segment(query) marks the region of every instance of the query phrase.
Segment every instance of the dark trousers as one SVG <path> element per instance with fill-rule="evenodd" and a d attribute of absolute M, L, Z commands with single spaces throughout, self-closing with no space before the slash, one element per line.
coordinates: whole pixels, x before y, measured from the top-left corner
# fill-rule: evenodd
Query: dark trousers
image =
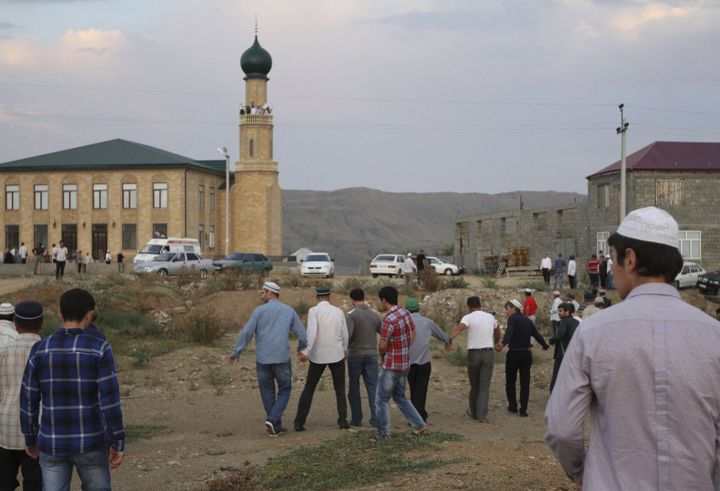
<path fill-rule="evenodd" d="M 554 360 L 554 365 L 553 370 L 552 377 L 549 390 L 551 394 L 556 382 L 558 373 L 559 373 L 560 367 L 562 362 L 562 358 L 559 358 Z"/>
<path fill-rule="evenodd" d="M 559 326 L 559 321 L 553 320 L 550 322 L 552 323 L 553 335 L 554 336 L 557 332 L 557 330 Z"/>
<path fill-rule="evenodd" d="M 532 363 L 532 354 L 530 350 L 520 350 L 516 351 L 509 351 L 506 356 L 506 394 L 508 402 L 508 408 L 513 411 L 518 410 L 516 394 L 516 383 L 518 370 L 520 375 L 520 413 L 526 413 L 528 404 L 530 384 L 530 371 Z"/>
<path fill-rule="evenodd" d="M 599 276 L 599 282 L 600 288 L 606 288 L 606 282 L 607 274 L 600 273 Z"/>
<path fill-rule="evenodd" d="M 542 271 L 542 273 L 543 279 L 546 285 L 549 285 L 550 283 L 550 269 L 543 268 Z"/>
<path fill-rule="evenodd" d="M 338 415 L 338 424 L 347 423 L 347 405 L 345 393 L 345 360 L 343 359 L 337 362 L 328 364 L 317 364 L 310 361 L 305 385 L 299 400 L 295 421 L 296 425 L 304 425 L 309 413 L 316 387 L 326 367 L 329 367 L 332 376 L 333 386 L 335 392 Z"/>
<path fill-rule="evenodd" d="M 575 275 L 569 275 L 568 277 L 571 289 L 575 290 L 577 286 L 576 277 Z"/>
<path fill-rule="evenodd" d="M 64 271 L 66 262 L 64 261 L 57 261 L 55 262 L 56 266 L 56 279 L 59 279 L 64 277 Z"/>
<path fill-rule="evenodd" d="M 81 273 L 82 268 L 83 264 L 80 259 L 80 261 L 77 262 L 77 272 L 78 274 Z"/>
<path fill-rule="evenodd" d="M 589 273 L 588 272 L 592 288 L 597 288 L 599 283 L 599 273 Z"/>
<path fill-rule="evenodd" d="M 17 478 L 18 471 L 20 468 L 23 478 L 23 491 L 40 491 L 42 487 L 41 471 L 38 460 L 30 458 L 24 450 L 11 450 L 0 448 L 0 491 L 11 491 L 16 489 L 19 485 Z"/>
<path fill-rule="evenodd" d="M 469 407 L 471 415 L 475 418 L 481 421 L 487 418 L 490 393 L 490 386 L 494 365 L 494 353 L 492 349 L 483 350 L 475 349 L 469 349 L 467 358 L 468 362 L 467 370 L 470 383 L 469 400 Z"/>
<path fill-rule="evenodd" d="M 428 414 L 425 408 L 427 396 L 427 391 L 431 373 L 431 361 L 424 364 L 411 364 L 407 377 L 410 388 L 411 402 L 425 422 L 427 420 Z"/>

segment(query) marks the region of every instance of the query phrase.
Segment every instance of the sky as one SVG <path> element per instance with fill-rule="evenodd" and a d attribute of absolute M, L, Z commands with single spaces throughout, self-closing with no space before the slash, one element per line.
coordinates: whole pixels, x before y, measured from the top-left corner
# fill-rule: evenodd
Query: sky
<path fill-rule="evenodd" d="M 238 109 L 244 98 L 244 82 L 238 59 L 253 42 L 256 17 L 260 43 L 274 58 L 267 93 L 274 117 L 274 157 L 279 163 L 281 187 L 288 189 L 332 190 L 362 186 L 397 192 L 472 192 L 495 193 L 521 190 L 586 192 L 586 176 L 620 159 L 620 102 L 628 121 L 627 148 L 629 154 L 654 141 L 720 141 L 720 0 L 313 0 L 0 0 L 0 163 L 117 138 L 150 145 L 199 160 L 221 158 L 215 148 L 226 145 L 234 163 L 239 155 Z"/>

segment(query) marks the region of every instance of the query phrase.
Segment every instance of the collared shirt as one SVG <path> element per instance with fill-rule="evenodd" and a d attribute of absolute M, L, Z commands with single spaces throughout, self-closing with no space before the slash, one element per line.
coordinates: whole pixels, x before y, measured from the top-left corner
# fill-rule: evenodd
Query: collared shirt
<path fill-rule="evenodd" d="M 552 261 L 550 257 L 544 257 L 541 261 L 541 269 L 551 269 L 552 267 Z"/>
<path fill-rule="evenodd" d="M 550 317 L 551 321 L 560 321 L 560 318 L 558 314 L 558 307 L 562 304 L 562 300 L 558 297 L 556 297 L 553 301 L 550 311 Z"/>
<path fill-rule="evenodd" d="M 413 273 L 416 271 L 416 267 L 414 262 L 411 257 L 406 257 L 406 258 L 403 264 L 403 273 L 406 274 Z"/>
<path fill-rule="evenodd" d="M 378 314 L 371 309 L 369 305 L 364 303 L 356 305 L 348 314 L 346 318 L 348 331 L 348 346 L 349 356 L 359 356 L 364 355 L 377 354 L 377 336 L 380 332 L 382 325 L 382 320 Z"/>
<path fill-rule="evenodd" d="M 720 411 L 720 379 L 717 375 L 720 365 L 720 322 L 683 301 L 676 289 L 667 284 L 649 283 L 634 288 L 624 301 L 583 321 L 565 355 L 545 416 L 548 429 L 546 439 L 565 471 L 574 479 L 583 478 L 583 490 L 653 490 L 720 489 L 718 450 Z M 588 449 L 584 448 L 583 420 L 589 409 L 591 423 Z"/>
<path fill-rule="evenodd" d="M 334 363 L 344 359 L 348 344 L 348 333 L 345 315 L 341 309 L 332 305 L 327 301 L 321 301 L 316 306 L 309 309 L 307 331 L 307 347 L 302 351 L 313 363 L 322 364 Z"/>
<path fill-rule="evenodd" d="M 37 444 L 41 452 L 56 456 L 78 455 L 110 447 L 123 452 L 125 436 L 118 383 L 111 346 L 108 342 L 81 329 L 61 328 L 32 347 L 24 373 L 20 397 L 20 422 L 27 446 Z"/>
<path fill-rule="evenodd" d="M 0 320 L 0 348 L 5 346 L 17 338 L 18 334 L 12 322 L 5 320 Z"/>
<path fill-rule="evenodd" d="M 0 350 L 0 448 L 11 450 L 25 450 L 25 441 L 20 426 L 20 389 L 24 371 L 31 348 L 40 339 L 39 335 L 31 333 L 17 334 L 17 338 Z"/>
<path fill-rule="evenodd" d="M 290 361 L 290 348 L 289 343 L 290 333 L 294 332 L 298 339 L 298 351 L 304 350 L 306 343 L 306 331 L 295 310 L 276 299 L 272 299 L 254 310 L 251 317 L 241 331 L 231 353 L 232 357 L 237 358 L 245 349 L 254 336 L 256 340 L 256 359 L 258 363 L 265 364 L 285 363 Z"/>
<path fill-rule="evenodd" d="M 576 275 L 577 265 L 576 261 L 573 259 L 568 262 L 568 266 L 567 271 L 568 276 L 574 276 Z"/>
<path fill-rule="evenodd" d="M 495 318 L 492 314 L 479 310 L 468 313 L 461 319 L 460 323 L 466 325 L 468 330 L 467 343 L 467 349 L 482 349 L 494 346 L 494 331 L 497 326 L 497 322 Z"/>
<path fill-rule="evenodd" d="M 535 338 L 546 350 L 548 346 L 543 336 L 537 330 L 533 322 L 528 318 L 523 316 L 519 313 L 515 313 L 508 318 L 507 329 L 501 343 L 508 346 L 510 350 L 520 350 L 529 349 L 531 345 L 531 337 Z"/>
<path fill-rule="evenodd" d="M 383 358 L 383 368 L 389 370 L 403 372 L 409 370 L 409 353 L 415 329 L 414 321 L 409 311 L 402 307 L 396 306 L 392 306 L 387 313 L 383 321 L 380 338 L 387 342 L 387 350 Z"/>
<path fill-rule="evenodd" d="M 530 296 L 525 298 L 523 305 L 522 314 L 527 317 L 534 316 L 537 308 L 537 303 L 534 297 Z"/>
<path fill-rule="evenodd" d="M 430 362 L 429 348 L 429 344 L 431 336 L 449 345 L 451 341 L 446 332 L 430 319 L 416 312 L 411 314 L 412 319 L 415 325 L 415 337 L 411 345 L 409 354 L 410 364 L 416 364 L 421 365 Z"/>

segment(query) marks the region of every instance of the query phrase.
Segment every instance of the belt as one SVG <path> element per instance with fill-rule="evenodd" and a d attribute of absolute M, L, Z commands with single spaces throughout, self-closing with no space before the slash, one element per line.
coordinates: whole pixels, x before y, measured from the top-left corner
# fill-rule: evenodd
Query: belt
<path fill-rule="evenodd" d="M 509 351 L 530 351 L 531 348 L 510 348 Z"/>
<path fill-rule="evenodd" d="M 468 349 L 468 351 L 490 351 L 494 348 L 490 347 L 486 347 L 488 348 L 471 349 Z"/>

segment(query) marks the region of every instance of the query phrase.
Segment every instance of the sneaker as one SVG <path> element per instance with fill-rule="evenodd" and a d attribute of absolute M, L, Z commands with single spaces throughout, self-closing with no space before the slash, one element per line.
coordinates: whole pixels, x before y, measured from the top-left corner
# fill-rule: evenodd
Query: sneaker
<path fill-rule="evenodd" d="M 424 435 L 428 433 L 428 429 L 427 426 L 425 426 L 419 429 L 414 429 L 413 431 L 413 435 L 418 436 Z"/>
<path fill-rule="evenodd" d="M 265 421 L 265 428 L 267 432 L 270 436 L 277 436 L 274 425 L 271 421 Z"/>

